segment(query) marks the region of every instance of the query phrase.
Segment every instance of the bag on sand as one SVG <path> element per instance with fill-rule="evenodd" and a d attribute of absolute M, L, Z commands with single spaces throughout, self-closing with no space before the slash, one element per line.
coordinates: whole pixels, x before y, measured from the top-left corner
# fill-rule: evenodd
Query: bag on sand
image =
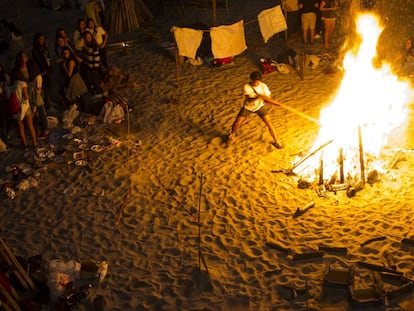
<path fill-rule="evenodd" d="M 114 101 L 108 99 L 105 103 L 101 110 L 98 116 L 102 119 L 103 123 L 110 124 L 116 123 L 117 124 L 121 122 L 121 121 L 125 119 L 125 112 L 123 108 L 120 104 L 116 103 L 114 103 Z"/>

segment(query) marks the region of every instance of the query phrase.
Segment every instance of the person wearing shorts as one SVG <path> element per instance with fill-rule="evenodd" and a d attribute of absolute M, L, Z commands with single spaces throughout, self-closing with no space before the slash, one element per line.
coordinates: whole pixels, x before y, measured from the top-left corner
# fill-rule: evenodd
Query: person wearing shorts
<path fill-rule="evenodd" d="M 277 102 L 269 97 L 271 93 L 267 85 L 261 81 L 262 79 L 262 74 L 258 71 L 250 73 L 250 83 L 245 84 L 243 89 L 245 98 L 243 106 L 239 112 L 232 126 L 230 135 L 228 136 L 227 145 L 233 142 L 237 131 L 245 119 L 252 114 L 258 115 L 266 125 L 273 140 L 273 145 L 278 149 L 284 147 L 277 140 L 274 128 L 272 124 L 267 109 L 266 111 L 265 103 L 277 104 Z"/>
<path fill-rule="evenodd" d="M 309 32 L 309 38 L 310 44 L 314 43 L 315 30 L 319 0 L 299 0 L 299 7 L 301 10 L 301 18 L 303 34 L 303 43 L 306 44 L 308 43 L 308 30 Z"/>
<path fill-rule="evenodd" d="M 337 0 L 322 0 L 320 4 L 319 9 L 321 13 L 321 17 L 324 24 L 324 46 L 325 48 L 329 48 L 329 43 L 330 39 L 335 27 L 336 16 L 337 4 Z"/>

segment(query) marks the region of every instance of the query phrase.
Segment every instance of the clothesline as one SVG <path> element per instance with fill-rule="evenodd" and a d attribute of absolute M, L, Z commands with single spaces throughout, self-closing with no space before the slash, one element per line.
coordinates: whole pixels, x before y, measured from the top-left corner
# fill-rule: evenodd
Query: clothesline
<path fill-rule="evenodd" d="M 212 51 L 214 58 L 221 58 L 232 57 L 241 53 L 247 48 L 245 40 L 244 27 L 258 20 L 260 30 L 265 44 L 275 34 L 287 29 L 287 24 L 280 5 L 275 6 L 275 7 L 263 10 L 257 16 L 257 18 L 245 23 L 242 19 L 239 21 L 230 25 L 224 25 L 210 28 L 209 30 L 199 30 L 188 28 L 182 28 L 174 26 L 171 30 L 174 34 L 174 38 L 178 48 L 179 55 L 194 59 L 203 37 L 203 33 L 207 32 L 210 33 Z"/>

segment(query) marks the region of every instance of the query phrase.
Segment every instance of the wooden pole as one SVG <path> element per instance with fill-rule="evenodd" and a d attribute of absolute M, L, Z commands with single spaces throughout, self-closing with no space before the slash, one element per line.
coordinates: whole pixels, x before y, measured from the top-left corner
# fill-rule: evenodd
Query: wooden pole
<path fill-rule="evenodd" d="M 198 254 L 199 258 L 198 262 L 200 273 L 201 271 L 201 230 L 201 223 L 200 219 L 201 215 L 201 200 L 202 190 L 203 180 L 203 176 L 201 173 L 200 180 L 199 198 L 198 207 L 198 218 L 197 222 L 198 226 Z"/>
<path fill-rule="evenodd" d="M 212 0 L 212 9 L 213 25 L 216 26 L 217 26 L 217 9 L 216 11 L 217 5 L 217 0 Z"/>
<path fill-rule="evenodd" d="M 361 126 L 358 126 L 358 132 L 359 150 L 360 169 L 361 171 L 361 182 L 363 186 L 365 183 L 365 169 L 364 160 L 363 147 L 361 130 Z"/>
<path fill-rule="evenodd" d="M 318 125 L 320 125 L 319 120 L 316 119 L 307 115 L 304 113 L 300 112 L 297 110 L 287 105 L 273 99 L 267 96 L 260 94 L 257 95 L 267 102 L 281 107 L 302 117 Z"/>
<path fill-rule="evenodd" d="M 340 182 L 341 184 L 344 183 L 344 166 L 343 168 L 344 163 L 343 154 L 343 148 L 340 148 L 339 153 L 339 158 L 340 174 Z"/>

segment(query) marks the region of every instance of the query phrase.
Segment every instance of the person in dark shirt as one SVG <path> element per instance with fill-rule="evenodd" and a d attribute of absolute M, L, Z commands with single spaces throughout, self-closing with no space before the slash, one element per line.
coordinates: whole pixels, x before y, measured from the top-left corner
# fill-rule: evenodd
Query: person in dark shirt
<path fill-rule="evenodd" d="M 303 43 L 306 44 L 308 43 L 308 31 L 309 33 L 309 41 L 312 45 L 314 42 L 315 30 L 317 15 L 319 0 L 299 0 L 299 7 L 301 10 L 301 18 L 303 33 Z"/>

